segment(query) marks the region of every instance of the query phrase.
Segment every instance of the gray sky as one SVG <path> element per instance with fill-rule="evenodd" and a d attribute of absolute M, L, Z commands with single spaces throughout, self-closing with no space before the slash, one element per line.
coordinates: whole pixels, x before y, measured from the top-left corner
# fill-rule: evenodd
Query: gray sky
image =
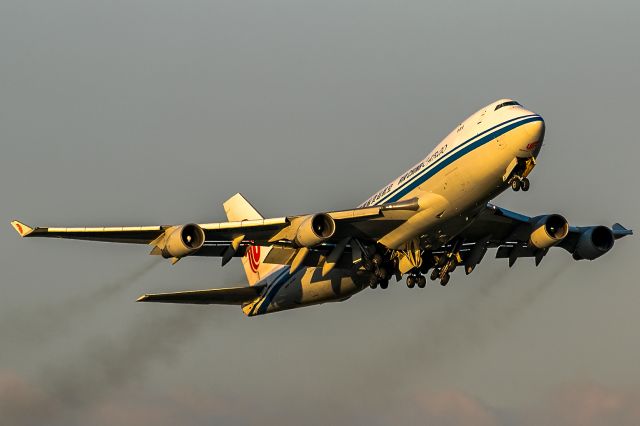
<path fill-rule="evenodd" d="M 438 425 L 585 424 L 638 424 L 640 420 L 640 340 L 638 334 L 640 292 L 636 276 L 637 237 L 622 240 L 609 255 L 595 262 L 575 262 L 562 250 L 547 257 L 538 269 L 525 260 L 508 270 L 506 262 L 489 258 L 469 278 L 457 272 L 448 287 L 409 291 L 402 283 L 387 290 L 366 291 L 346 302 L 248 319 L 235 307 L 180 307 L 132 303 L 143 292 L 243 284 L 244 277 L 238 261 L 221 270 L 218 259 L 185 259 L 174 266 L 147 257 L 146 247 L 49 240 L 20 241 L 7 222 L 14 218 L 41 225 L 155 224 L 223 220 L 222 202 L 239 190 L 267 216 L 353 207 L 423 157 L 459 122 L 480 107 L 502 97 L 514 98 L 546 118 L 546 141 L 528 193 L 506 193 L 495 202 L 525 213 L 561 212 L 574 224 L 620 223 L 637 228 L 640 205 L 637 188 L 640 9 L 637 2 L 492 1 L 460 3 L 353 1 L 31 1 L 5 0 L 0 3 L 0 217 L 5 225 L 0 228 L 0 418 L 3 424 L 161 424 L 353 424 L 426 423 Z"/>

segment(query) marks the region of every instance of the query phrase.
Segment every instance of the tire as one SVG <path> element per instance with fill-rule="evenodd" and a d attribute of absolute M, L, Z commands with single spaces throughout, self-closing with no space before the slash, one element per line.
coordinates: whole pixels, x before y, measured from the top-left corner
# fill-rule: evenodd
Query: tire
<path fill-rule="evenodd" d="M 388 273 L 386 269 L 384 268 L 378 268 L 375 273 L 376 276 L 381 280 L 387 280 L 388 278 Z"/>
<path fill-rule="evenodd" d="M 387 280 L 384 280 L 380 281 L 380 288 L 383 289 L 387 289 L 388 287 L 389 281 Z"/>
<path fill-rule="evenodd" d="M 440 283 L 442 286 L 446 286 L 448 283 L 450 279 L 450 276 L 447 272 L 442 278 Z"/>
<path fill-rule="evenodd" d="M 425 288 L 427 280 L 426 279 L 423 275 L 419 275 L 417 278 L 417 286 L 420 288 Z"/>
<path fill-rule="evenodd" d="M 373 289 L 377 288 L 378 284 L 378 279 L 373 274 L 369 279 L 369 287 Z"/>
<path fill-rule="evenodd" d="M 511 187 L 514 191 L 518 192 L 521 188 L 521 182 L 519 179 L 515 178 L 511 180 Z"/>
<path fill-rule="evenodd" d="M 529 190 L 530 186 L 530 182 L 528 178 L 523 178 L 522 182 L 521 183 L 521 190 L 525 192 Z"/>
<path fill-rule="evenodd" d="M 433 281 L 437 280 L 439 276 L 440 271 L 438 269 L 434 268 L 430 276 L 430 279 Z"/>
<path fill-rule="evenodd" d="M 416 279 L 412 275 L 408 275 L 406 279 L 406 283 L 408 288 L 414 288 L 414 287 L 416 283 Z"/>

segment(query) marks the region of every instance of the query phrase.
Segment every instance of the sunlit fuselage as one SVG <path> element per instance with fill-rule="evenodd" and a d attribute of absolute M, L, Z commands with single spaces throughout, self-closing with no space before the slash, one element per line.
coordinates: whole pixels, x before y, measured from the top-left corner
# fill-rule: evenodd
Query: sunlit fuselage
<path fill-rule="evenodd" d="M 379 241 L 385 246 L 396 249 L 419 237 L 425 248 L 432 249 L 449 242 L 473 217 L 475 211 L 509 187 L 509 177 L 513 169 L 527 163 L 532 167 L 542 145 L 545 129 L 543 118 L 511 100 L 503 99 L 486 106 L 469 117 L 459 125 L 448 135 L 422 160 L 370 197 L 361 207 L 386 204 L 409 199 L 419 199 L 420 211 L 410 213 L 412 218 Z M 323 278 L 318 267 L 303 268 L 290 276 L 287 266 L 275 269 L 264 281 L 268 286 L 263 295 L 255 301 L 243 307 L 244 312 L 251 316 L 302 306 L 346 299 L 366 286 L 365 280 L 354 271 L 335 270 Z"/>

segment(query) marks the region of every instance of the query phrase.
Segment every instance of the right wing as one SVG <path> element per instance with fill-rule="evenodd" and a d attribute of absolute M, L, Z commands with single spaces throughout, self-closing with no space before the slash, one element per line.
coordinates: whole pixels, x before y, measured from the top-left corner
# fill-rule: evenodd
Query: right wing
<path fill-rule="evenodd" d="M 226 288 L 188 291 L 165 293 L 145 294 L 137 299 L 138 302 L 153 302 L 170 303 L 193 304 L 217 304 L 240 305 L 251 301 L 257 298 L 267 285 L 256 285 L 254 286 L 246 287 Z"/>
<path fill-rule="evenodd" d="M 356 240 L 372 245 L 381 238 L 400 226 L 413 216 L 420 207 L 417 198 L 389 204 L 315 214 L 210 223 L 199 224 L 110 227 L 32 227 L 16 220 L 10 223 L 22 237 L 42 237 L 143 244 L 155 246 L 151 253 L 175 260 L 189 255 L 208 256 L 221 256 L 225 264 L 230 258 L 244 255 L 248 246 L 273 246 L 295 253 L 303 247 L 310 248 L 311 255 L 300 264 L 305 264 L 315 257 L 328 255 L 336 246 L 343 246 L 345 239 L 349 241 Z M 306 245 L 298 242 L 299 231 L 304 224 L 309 225 L 311 219 L 317 216 L 321 216 L 333 224 L 334 229 L 330 236 L 317 243 Z M 281 260 L 273 263 L 290 264 L 295 260 L 281 252 Z M 352 245 L 348 243 L 347 252 L 351 251 Z M 240 197 L 244 200 L 239 193 L 231 199 Z"/>

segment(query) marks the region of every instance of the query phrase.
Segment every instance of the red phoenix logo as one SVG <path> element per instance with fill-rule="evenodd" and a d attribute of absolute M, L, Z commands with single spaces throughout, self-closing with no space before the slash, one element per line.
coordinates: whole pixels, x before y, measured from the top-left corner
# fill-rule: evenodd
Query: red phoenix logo
<path fill-rule="evenodd" d="M 534 150 L 539 145 L 539 141 L 537 141 L 532 143 L 531 143 L 527 145 L 527 150 Z"/>
<path fill-rule="evenodd" d="M 18 231 L 22 236 L 23 233 L 23 229 L 20 223 L 16 223 L 15 225 Z"/>
<path fill-rule="evenodd" d="M 246 255 L 251 269 L 254 273 L 258 271 L 260 260 L 261 251 L 260 246 L 248 246 L 246 251 Z"/>

